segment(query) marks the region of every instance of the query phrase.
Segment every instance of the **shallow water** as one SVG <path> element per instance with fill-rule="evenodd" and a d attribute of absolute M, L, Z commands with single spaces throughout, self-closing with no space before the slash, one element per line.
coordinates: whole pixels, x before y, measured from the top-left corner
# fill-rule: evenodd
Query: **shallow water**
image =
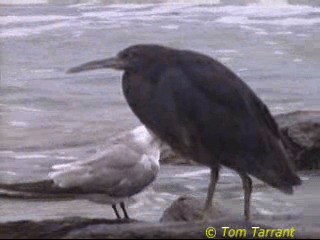
<path fill-rule="evenodd" d="M 310 228 L 315 224 L 320 224 L 319 205 L 319 197 L 318 184 L 320 177 L 318 172 L 302 174 L 303 186 L 295 188 L 295 195 L 286 195 L 261 183 L 260 181 L 254 179 L 254 189 L 251 206 L 252 218 L 256 223 L 260 221 L 265 224 L 277 222 L 277 225 Z M 144 192 L 136 196 L 130 201 L 128 209 L 130 216 L 136 219 L 150 221 L 158 221 L 166 208 L 170 206 L 172 202 L 180 196 L 192 196 L 204 199 L 206 195 L 209 176 L 209 170 L 203 167 L 187 166 L 163 166 L 156 182 Z M 11 221 L 25 219 L 39 220 L 44 219 L 76 216 L 96 218 L 114 218 L 115 216 L 111 207 L 107 205 L 98 204 L 84 200 L 58 201 L 53 199 L 49 200 L 15 200 L 1 199 L 1 209 L 0 222 L 5 221 Z M 214 198 L 214 201 L 224 208 L 229 214 L 237 218 L 241 218 L 243 214 L 243 194 L 242 185 L 239 177 L 233 172 L 226 169 L 222 169 Z"/>
<path fill-rule="evenodd" d="M 97 150 L 109 137 L 140 124 L 125 103 L 120 86 L 120 73 L 111 70 L 91 72 L 75 75 L 66 75 L 65 70 L 80 63 L 113 55 L 123 48 L 136 43 L 158 43 L 180 48 L 188 48 L 206 53 L 224 63 L 242 77 L 267 104 L 274 114 L 298 110 L 320 110 L 320 9 L 318 1 L 218 1 L 98 1 L 95 5 L 88 1 L 69 1 L 67 5 L 60 2 L 46 1 L 28 1 L 29 5 L 2 5 L 0 13 L 0 68 L 1 72 L 0 93 L 0 178 L 1 182 L 30 181 L 46 178 L 51 165 L 85 158 Z M 153 220 L 158 219 L 159 215 L 178 195 L 186 193 L 204 196 L 208 179 L 203 169 L 165 166 L 155 188 L 155 193 L 149 192 L 144 200 L 133 205 L 131 209 L 137 217 Z M 307 176 L 306 184 L 292 197 L 283 196 L 276 191 L 265 189 L 254 194 L 253 205 L 257 215 L 265 217 L 289 214 L 293 216 L 320 216 L 319 205 L 320 196 L 317 186 L 319 176 Z M 70 209 L 70 202 L 1 201 L 1 221 L 10 219 L 55 217 L 78 214 L 84 216 L 101 216 L 104 212 L 100 205 L 78 200 L 79 209 Z M 231 173 L 224 177 L 236 191 L 220 191 L 216 197 L 236 212 L 242 213 L 242 191 L 236 176 Z M 187 177 L 173 176 L 197 170 L 203 171 Z M 108 217 L 111 213 L 109 206 L 103 206 Z M 24 212 L 23 217 L 17 209 Z M 1 0 L 0 4 L 9 3 Z"/>

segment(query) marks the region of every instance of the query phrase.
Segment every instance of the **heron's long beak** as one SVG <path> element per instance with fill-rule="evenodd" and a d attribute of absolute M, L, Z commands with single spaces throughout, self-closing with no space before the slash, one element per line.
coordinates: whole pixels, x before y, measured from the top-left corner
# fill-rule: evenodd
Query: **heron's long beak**
<path fill-rule="evenodd" d="M 68 70 L 67 73 L 77 73 L 79 72 L 92 70 L 104 68 L 109 68 L 118 69 L 120 70 L 124 69 L 124 62 L 117 57 L 113 57 L 113 58 L 104 59 L 102 60 L 98 60 L 86 63 L 79 66 L 74 67 Z"/>

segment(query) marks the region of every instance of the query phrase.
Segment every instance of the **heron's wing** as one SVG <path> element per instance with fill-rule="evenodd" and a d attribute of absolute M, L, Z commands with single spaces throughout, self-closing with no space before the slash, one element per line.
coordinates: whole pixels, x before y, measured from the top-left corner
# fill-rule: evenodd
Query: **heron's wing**
<path fill-rule="evenodd" d="M 206 149 L 208 158 L 212 157 L 218 159 L 226 166 L 242 172 L 251 174 L 265 181 L 274 186 L 282 185 L 283 189 L 290 188 L 293 182 L 298 182 L 290 167 L 285 153 L 279 143 L 279 136 L 277 127 L 269 112 L 263 103 L 254 94 L 236 75 L 220 64 L 216 65 L 211 62 L 203 63 L 200 58 L 200 63 L 194 62 L 185 66 L 181 63 L 181 68 L 168 69 L 160 78 L 158 82 L 158 91 L 155 91 L 156 96 L 152 107 L 168 114 L 159 114 L 153 124 L 158 124 L 158 128 L 166 133 L 159 132 L 173 147 L 176 141 L 186 145 L 185 149 Z M 173 139 L 170 143 L 171 135 Z M 169 129 L 166 132 L 165 127 Z"/>
<path fill-rule="evenodd" d="M 256 118 L 258 115 L 252 107 L 244 95 L 248 94 L 248 90 L 244 90 L 244 94 L 240 92 L 243 87 L 236 82 L 219 80 L 216 81 L 214 71 L 203 69 L 190 65 L 188 69 L 186 68 L 181 69 L 177 68 L 168 69 L 161 77 L 158 83 L 157 90 L 151 104 L 152 108 L 158 110 L 153 112 L 163 113 L 153 117 L 155 120 L 151 123 L 155 125 L 154 129 L 163 129 L 157 133 L 162 134 L 164 139 L 172 138 L 171 144 L 174 144 L 182 139 L 185 145 L 191 144 L 197 141 L 203 143 L 208 149 L 212 149 L 215 155 L 238 153 L 239 150 L 252 151 L 256 151 L 259 145 L 256 136 L 260 126 L 264 124 L 261 120 Z"/>
<path fill-rule="evenodd" d="M 184 64 L 186 64 L 190 67 L 185 66 L 185 70 L 189 81 L 204 94 L 216 102 L 220 102 L 224 107 L 229 107 L 232 112 L 241 115 L 249 116 L 255 118 L 260 124 L 260 126 L 266 127 L 273 133 L 275 137 L 279 138 L 280 133 L 277 125 L 274 119 L 271 115 L 267 107 L 253 91 L 249 88 L 247 84 L 228 68 L 224 65 L 212 59 L 209 60 L 202 56 L 197 56 L 199 57 L 198 61 L 194 59 L 185 61 Z"/>
<path fill-rule="evenodd" d="M 242 136 L 250 137 L 258 132 L 266 131 L 278 139 L 280 138 L 280 132 L 276 123 L 269 111 L 267 107 L 251 89 L 235 74 L 225 66 L 215 60 L 209 59 L 200 55 L 198 59 L 187 59 L 181 63 L 185 75 L 184 82 L 188 82 L 190 86 L 198 95 L 198 99 L 202 99 L 202 102 L 210 104 L 211 109 L 206 109 L 202 107 L 198 109 L 201 114 L 203 108 L 206 114 L 209 112 L 214 119 L 223 121 L 216 126 L 226 127 L 230 130 L 235 129 Z M 179 87 L 175 87 L 178 94 L 182 94 Z M 227 132 L 223 133 L 226 137 Z M 249 127 L 252 131 L 250 132 Z"/>

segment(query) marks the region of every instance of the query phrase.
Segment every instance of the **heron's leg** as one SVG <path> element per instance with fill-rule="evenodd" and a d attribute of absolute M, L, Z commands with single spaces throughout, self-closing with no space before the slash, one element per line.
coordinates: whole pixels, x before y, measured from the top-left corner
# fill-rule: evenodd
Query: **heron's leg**
<path fill-rule="evenodd" d="M 112 205 L 112 207 L 117 217 L 117 219 L 121 219 L 121 218 L 118 211 L 116 207 L 116 205 Z"/>
<path fill-rule="evenodd" d="M 242 180 L 244 192 L 244 212 L 245 220 L 248 221 L 250 220 L 250 204 L 252 189 L 252 182 L 251 178 L 248 175 L 241 173 L 239 174 Z"/>
<path fill-rule="evenodd" d="M 126 210 L 124 202 L 121 202 L 120 205 L 123 211 L 125 218 L 126 219 L 130 219 L 130 218 Z"/>
<path fill-rule="evenodd" d="M 204 210 L 203 215 L 203 220 L 206 221 L 207 221 L 210 215 L 210 213 L 212 209 L 212 201 L 215 190 L 216 185 L 219 177 L 219 167 L 215 168 L 212 168 L 211 171 L 210 183 L 209 186 Z"/>

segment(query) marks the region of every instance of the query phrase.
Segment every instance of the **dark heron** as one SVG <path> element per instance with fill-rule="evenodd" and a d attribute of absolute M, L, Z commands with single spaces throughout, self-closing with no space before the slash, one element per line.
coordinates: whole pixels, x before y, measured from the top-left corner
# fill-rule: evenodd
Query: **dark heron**
<path fill-rule="evenodd" d="M 224 65 L 206 55 L 187 50 L 181 50 L 150 44 L 131 46 L 119 52 L 116 57 L 89 62 L 69 70 L 68 73 L 73 73 L 104 68 L 112 68 L 124 71 L 122 82 L 123 92 L 130 107 L 135 114 L 153 133 L 174 150 L 184 156 L 209 167 L 211 171 L 211 177 L 206 200 L 203 217 L 207 219 L 207 214 L 212 207 L 212 200 L 219 174 L 220 166 L 225 166 L 236 171 L 242 179 L 244 191 L 244 213 L 246 221 L 250 219 L 250 202 L 252 187 L 251 175 L 257 178 L 287 194 L 293 194 L 293 186 L 301 184 L 301 180 L 295 173 L 285 151 L 280 132 L 276 123 L 263 101 L 234 73 Z"/>

